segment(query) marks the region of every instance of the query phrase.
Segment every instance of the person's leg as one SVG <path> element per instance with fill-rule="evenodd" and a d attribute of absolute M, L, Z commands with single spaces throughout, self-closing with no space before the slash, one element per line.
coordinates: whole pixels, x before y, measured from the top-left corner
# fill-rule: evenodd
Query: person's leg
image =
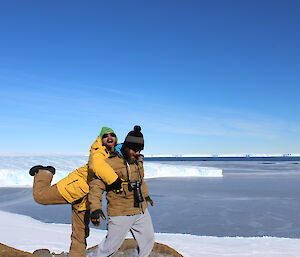
<path fill-rule="evenodd" d="M 83 211 L 78 211 L 73 205 L 72 208 L 72 227 L 71 242 L 69 254 L 70 257 L 82 257 L 86 256 L 86 245 L 87 247 L 86 239 L 89 235 L 89 210 Z"/>
<path fill-rule="evenodd" d="M 137 216 L 135 221 L 130 230 L 133 236 L 137 242 L 138 246 L 135 252 L 134 256 L 143 257 L 147 257 L 149 256 L 151 252 L 155 242 L 154 237 L 154 231 L 151 217 L 147 209 L 146 209 L 144 214 L 135 215 Z"/>
<path fill-rule="evenodd" d="M 45 205 L 56 204 L 66 204 L 68 203 L 61 195 L 58 190 L 56 185 L 51 186 L 51 182 L 53 177 L 53 175 L 50 171 L 46 170 L 39 170 L 39 172 L 38 173 L 34 175 L 33 192 L 33 196 L 35 201 L 38 203 Z"/>
<path fill-rule="evenodd" d="M 108 225 L 108 229 L 106 237 L 98 246 L 98 248 L 90 254 L 89 253 L 88 257 L 106 257 L 111 255 L 119 249 L 123 242 L 133 223 L 136 215 L 132 215 L 134 216 L 110 216 L 109 218 Z"/>

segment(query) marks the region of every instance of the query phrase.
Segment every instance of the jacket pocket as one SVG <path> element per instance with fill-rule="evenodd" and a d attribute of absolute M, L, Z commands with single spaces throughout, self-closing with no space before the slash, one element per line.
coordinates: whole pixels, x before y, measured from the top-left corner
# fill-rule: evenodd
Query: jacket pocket
<path fill-rule="evenodd" d="M 68 193 L 73 200 L 74 201 L 75 201 L 82 198 L 83 197 L 88 194 L 89 190 L 89 187 L 85 180 L 84 180 L 80 178 L 78 179 L 73 181 L 68 184 L 67 184 L 65 188 Z"/>

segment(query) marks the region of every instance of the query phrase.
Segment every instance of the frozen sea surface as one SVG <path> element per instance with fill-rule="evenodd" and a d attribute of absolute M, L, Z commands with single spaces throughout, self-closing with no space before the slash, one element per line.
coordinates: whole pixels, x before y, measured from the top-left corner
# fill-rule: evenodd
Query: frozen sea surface
<path fill-rule="evenodd" d="M 188 166 L 201 166 L 219 168 L 223 170 L 223 177 L 195 177 L 155 178 L 147 180 L 155 206 L 149 208 L 156 232 L 181 233 L 188 233 L 196 235 L 215 236 L 266 236 L 300 238 L 300 164 L 296 162 L 246 162 L 242 161 L 236 162 L 164 162 L 168 165 L 176 165 L 177 169 Z M 0 210 L 27 215 L 45 222 L 66 223 L 71 223 L 71 213 L 70 206 L 44 206 L 37 204 L 33 201 L 30 188 L 0 188 Z M 105 229 L 105 223 L 100 227 Z"/>

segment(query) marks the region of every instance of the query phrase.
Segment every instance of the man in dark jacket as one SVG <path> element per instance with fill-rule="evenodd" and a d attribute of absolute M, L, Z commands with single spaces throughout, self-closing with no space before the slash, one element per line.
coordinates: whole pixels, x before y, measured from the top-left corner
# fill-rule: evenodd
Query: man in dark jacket
<path fill-rule="evenodd" d="M 102 195 L 104 191 L 107 191 L 106 197 L 107 201 L 107 211 L 109 218 L 107 236 L 99 245 L 97 249 L 88 256 L 91 257 L 101 257 L 110 256 L 119 249 L 129 231 L 136 240 L 138 245 L 135 256 L 142 257 L 150 256 L 154 243 L 154 232 L 151 217 L 147 209 L 147 201 L 153 206 L 153 202 L 149 196 L 147 184 L 144 180 L 144 174 L 143 161 L 140 152 L 144 147 L 144 141 L 140 126 L 135 126 L 133 131 L 128 133 L 121 149 L 120 154 L 116 153 L 112 153 L 109 158 L 105 160 L 114 170 L 117 174 L 124 181 L 124 190 L 119 194 L 112 193 L 101 179 L 95 179 L 90 182 L 90 191 L 88 196 L 91 212 L 91 220 L 95 225 L 99 225 L 100 220 L 100 216 L 104 217 L 102 210 Z"/>

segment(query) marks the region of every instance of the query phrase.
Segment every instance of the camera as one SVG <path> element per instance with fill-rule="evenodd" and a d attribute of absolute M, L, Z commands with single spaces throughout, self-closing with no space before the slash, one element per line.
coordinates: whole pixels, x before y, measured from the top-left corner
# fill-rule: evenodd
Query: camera
<path fill-rule="evenodd" d="M 128 190 L 130 191 L 134 191 L 134 205 L 135 207 L 139 207 L 139 203 L 144 201 L 144 199 L 142 195 L 141 188 L 142 183 L 138 181 L 134 181 L 136 182 L 129 182 L 128 185 Z"/>

